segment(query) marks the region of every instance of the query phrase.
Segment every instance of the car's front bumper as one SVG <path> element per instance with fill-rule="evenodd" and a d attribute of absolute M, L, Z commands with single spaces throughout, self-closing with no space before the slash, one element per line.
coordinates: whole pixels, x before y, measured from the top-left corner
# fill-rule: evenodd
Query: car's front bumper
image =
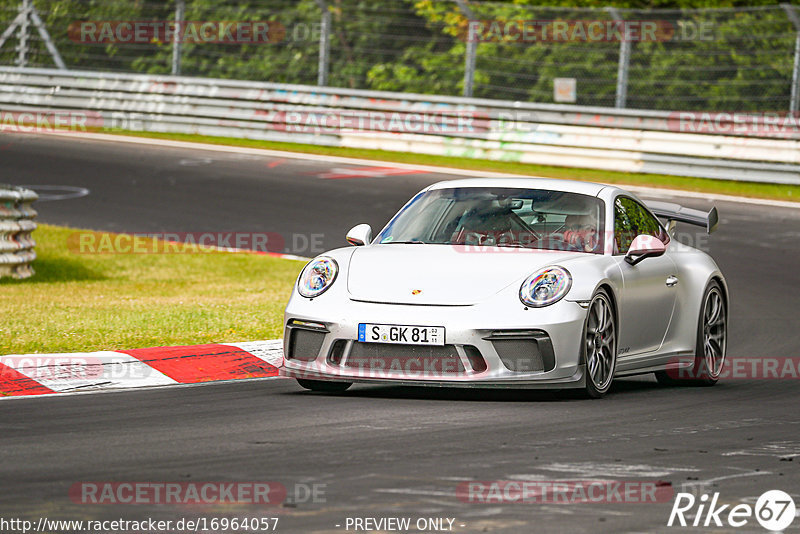
<path fill-rule="evenodd" d="M 498 312 L 494 302 L 467 306 L 419 306 L 361 302 L 351 300 L 323 303 L 324 298 L 313 301 L 299 297 L 291 300 L 285 312 L 284 363 L 281 376 L 305 379 L 413 385 L 477 387 L 554 388 L 581 387 L 584 382 L 584 367 L 581 357 L 581 342 L 586 309 L 576 302 L 562 301 L 545 308 L 527 309 L 520 305 Z M 393 344 L 364 344 L 357 341 L 359 323 L 402 325 L 441 326 L 445 328 L 446 346 L 430 350 L 424 347 Z"/>

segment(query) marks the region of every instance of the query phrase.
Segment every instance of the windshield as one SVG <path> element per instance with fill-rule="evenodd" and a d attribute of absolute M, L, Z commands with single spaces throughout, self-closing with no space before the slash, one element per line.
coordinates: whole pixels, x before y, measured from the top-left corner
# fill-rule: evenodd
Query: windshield
<path fill-rule="evenodd" d="M 398 213 L 374 241 L 381 244 L 416 243 L 531 248 L 585 252 L 601 254 L 603 250 L 603 202 L 595 197 L 568 192 L 511 188 L 468 188 L 433 189 L 420 194 Z"/>

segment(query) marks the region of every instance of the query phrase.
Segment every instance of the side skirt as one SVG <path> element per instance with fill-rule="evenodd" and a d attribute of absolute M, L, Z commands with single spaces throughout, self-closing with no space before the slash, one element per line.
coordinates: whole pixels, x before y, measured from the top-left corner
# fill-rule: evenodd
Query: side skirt
<path fill-rule="evenodd" d="M 694 355 L 693 351 L 673 351 L 675 352 L 651 354 L 640 356 L 627 357 L 623 359 L 618 359 L 615 377 L 629 376 L 670 369 L 679 369 L 689 367 L 693 364 Z"/>

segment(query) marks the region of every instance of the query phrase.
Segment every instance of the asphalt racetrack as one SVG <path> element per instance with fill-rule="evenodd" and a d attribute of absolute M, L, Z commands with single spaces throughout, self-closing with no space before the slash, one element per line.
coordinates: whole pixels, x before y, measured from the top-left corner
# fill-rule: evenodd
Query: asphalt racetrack
<path fill-rule="evenodd" d="M 213 517 L 281 517 L 277 532 L 346 532 L 347 517 L 453 518 L 453 532 L 662 532 L 715 530 L 666 527 L 673 501 L 657 503 L 540 504 L 463 502 L 455 494 L 460 481 L 597 479 L 665 481 L 675 490 L 719 495 L 722 503 L 751 503 L 766 490 L 781 489 L 800 499 L 800 379 L 724 380 L 712 388 L 665 388 L 650 375 L 618 380 L 605 400 L 588 401 L 552 392 L 450 390 L 355 386 L 343 395 L 327 396 L 306 392 L 287 379 L 0 401 L 0 508 L 4 517 L 83 519 Z M 367 221 L 376 231 L 414 193 L 433 181 L 455 178 L 446 174 L 362 172 L 364 167 L 292 159 L 31 135 L 0 135 L 1 181 L 21 185 L 59 186 L 39 189 L 49 195 L 88 189 L 88 195 L 36 203 L 42 222 L 118 232 L 189 232 L 212 231 L 276 232 L 285 238 L 287 252 L 311 257 L 324 249 L 346 245 L 343 236 L 352 225 Z M 720 229 L 709 237 L 681 225 L 681 237 L 709 250 L 727 277 L 731 294 L 728 357 L 794 357 L 800 353 L 798 306 L 800 210 L 719 201 Z M 69 488 L 83 481 L 278 481 L 297 495 L 282 507 L 266 508 L 235 506 L 207 508 L 157 505 L 84 505 L 71 502 Z M 315 484 L 325 492 L 309 503 L 299 489 Z M 753 519 L 745 527 L 723 531 L 766 532 Z M 708 209 L 710 201 L 678 199 L 689 206 Z M 787 532 L 800 530 L 799 517 Z"/>

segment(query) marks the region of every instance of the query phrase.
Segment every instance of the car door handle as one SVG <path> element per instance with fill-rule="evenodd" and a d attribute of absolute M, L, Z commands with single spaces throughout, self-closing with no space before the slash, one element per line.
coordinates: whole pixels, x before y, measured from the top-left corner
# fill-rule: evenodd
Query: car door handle
<path fill-rule="evenodd" d="M 673 287 L 678 284 L 678 280 L 679 281 L 677 277 L 673 275 L 670 275 L 666 280 L 666 286 L 669 287 Z"/>

